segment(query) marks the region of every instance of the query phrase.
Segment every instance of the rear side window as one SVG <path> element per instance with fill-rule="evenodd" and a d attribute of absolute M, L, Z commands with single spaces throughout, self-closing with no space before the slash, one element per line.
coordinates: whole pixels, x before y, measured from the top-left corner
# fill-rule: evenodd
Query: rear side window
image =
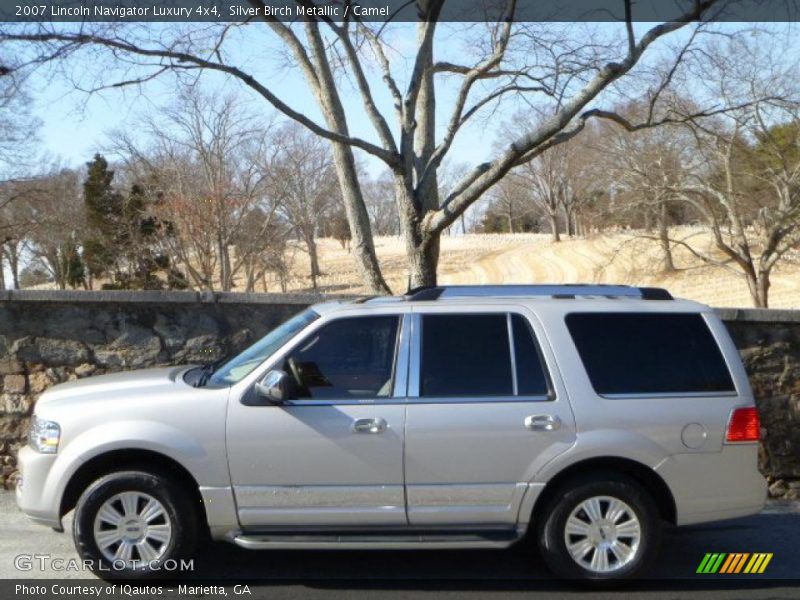
<path fill-rule="evenodd" d="M 566 323 L 595 391 L 603 395 L 626 394 L 721 393 L 736 391 L 722 354 L 705 321 L 700 314 L 658 313 L 574 313 L 566 316 Z"/>
<path fill-rule="evenodd" d="M 514 314 L 511 319 L 512 327 L 509 329 L 509 315 L 505 313 L 489 314 L 427 314 L 422 316 L 422 336 L 420 380 L 420 395 L 430 397 L 514 396 L 516 381 L 517 395 L 548 395 L 548 386 L 533 333 L 524 318 Z M 512 361 L 512 339 L 515 353 Z"/>
<path fill-rule="evenodd" d="M 516 359 L 516 367 L 518 390 L 518 395 L 525 395 L 544 396 L 549 394 L 549 383 L 543 368 L 543 361 L 531 327 L 527 320 L 519 314 L 512 314 L 513 341 Z"/>

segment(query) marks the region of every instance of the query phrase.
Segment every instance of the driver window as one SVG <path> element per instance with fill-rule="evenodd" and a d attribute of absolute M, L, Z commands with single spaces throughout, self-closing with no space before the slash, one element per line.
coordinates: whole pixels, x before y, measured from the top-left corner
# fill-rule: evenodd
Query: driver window
<path fill-rule="evenodd" d="M 295 382 L 296 399 L 363 399 L 390 396 L 392 391 L 393 371 L 399 320 L 399 316 L 376 316 L 339 319 L 323 326 L 307 338 L 286 357 L 284 369 Z"/>

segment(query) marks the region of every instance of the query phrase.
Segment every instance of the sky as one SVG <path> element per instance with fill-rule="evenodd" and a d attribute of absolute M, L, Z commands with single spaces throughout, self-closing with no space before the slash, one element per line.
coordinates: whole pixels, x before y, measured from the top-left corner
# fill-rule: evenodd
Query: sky
<path fill-rule="evenodd" d="M 168 74 L 142 87 L 100 92 L 90 95 L 80 91 L 62 77 L 41 73 L 30 80 L 34 94 L 34 115 L 42 121 L 40 136 L 42 149 L 50 156 L 68 166 L 78 166 L 88 161 L 94 153 L 108 148 L 108 133 L 116 129 L 128 129 L 142 115 L 159 113 L 159 108 L 175 100 L 174 78 Z M 252 60 L 254 56 L 264 53 L 271 54 L 277 49 L 271 39 L 258 31 L 230 44 L 231 53 L 241 57 L 241 64 L 247 64 L 254 76 L 265 82 L 295 109 L 321 122 L 320 114 L 299 70 L 275 66 L 280 62 Z M 272 109 L 263 99 L 236 80 L 213 72 L 202 76 L 201 85 L 207 91 L 235 92 L 256 110 L 263 111 L 268 118 Z M 485 160 L 491 139 L 481 129 L 465 129 L 459 141 L 456 159 L 461 162 L 473 163 Z M 353 134 L 377 142 L 372 125 L 363 117 L 359 95 L 347 83 L 342 86 L 344 101 L 350 113 L 349 123 Z M 391 98 L 380 80 L 373 75 L 371 84 L 379 105 L 393 125 Z M 395 50 L 411 54 L 415 33 L 412 27 L 404 25 L 396 38 Z M 383 167 L 381 163 L 364 156 L 371 174 L 377 175 Z M 404 73 L 404 62 L 398 54 L 393 61 L 399 72 Z M 448 95 L 448 86 L 440 86 L 439 93 L 446 102 Z M 262 48 L 265 43 L 271 47 L 265 52 Z"/>
<path fill-rule="evenodd" d="M 93 154 L 109 149 L 108 133 L 114 129 L 134 130 L 137 119 L 143 115 L 158 113 L 161 106 L 175 101 L 176 94 L 175 81 L 171 75 L 165 75 L 141 87 L 101 92 L 90 95 L 77 90 L 65 78 L 41 71 L 29 80 L 33 103 L 33 114 L 41 120 L 40 148 L 51 162 L 76 167 L 90 160 Z M 237 65 L 242 65 L 258 79 L 266 83 L 294 108 L 321 122 L 316 105 L 298 69 L 286 68 L 280 57 L 281 48 L 270 34 L 251 26 L 229 42 L 229 50 Z M 474 165 L 491 157 L 493 144 L 502 125 L 508 126 L 525 105 L 510 101 L 500 106 L 488 121 L 476 120 L 473 125 L 462 130 L 453 147 L 450 160 L 452 164 Z M 464 24 L 457 26 L 442 26 L 437 41 L 438 58 L 458 62 L 469 49 L 469 36 L 475 33 L 474 29 L 464 35 Z M 255 110 L 262 111 L 268 119 L 272 110 L 264 100 L 237 81 L 211 72 L 200 79 L 206 91 L 237 92 Z M 394 52 L 390 57 L 402 83 L 405 79 L 415 43 L 414 25 L 404 24 L 394 30 L 391 41 Z M 349 82 L 342 85 L 344 101 L 349 113 L 352 134 L 377 142 L 373 128 L 364 116 L 361 101 Z M 454 93 L 454 80 L 437 79 L 438 123 L 446 123 Z M 371 84 L 379 106 L 394 127 L 391 99 L 375 68 L 370 72 Z M 564 24 L 580 34 L 590 32 L 602 37 L 617 34 L 620 25 L 606 24 Z M 89 81 L 98 75 L 98 62 L 84 59 L 69 64 L 73 76 Z M 687 30 L 666 37 L 645 54 L 645 62 L 656 60 L 668 47 L 686 35 Z M 367 159 L 365 164 L 374 177 L 385 168 L 380 161 Z M 722 31 L 732 31 L 743 27 L 737 23 L 719 26 Z M 637 34 L 641 34 L 653 24 L 636 24 Z M 787 56 L 800 56 L 795 47 Z M 167 27 L 162 24 L 149 24 L 142 27 Z"/>
<path fill-rule="evenodd" d="M 64 78 L 41 72 L 30 80 L 35 115 L 41 120 L 41 147 L 52 160 L 70 166 L 77 166 L 89 161 L 93 154 L 108 148 L 107 133 L 115 129 L 130 129 L 140 115 L 158 113 L 159 107 L 175 99 L 174 79 L 168 74 L 140 89 L 132 88 L 102 92 L 91 95 L 78 91 Z M 319 112 L 299 70 L 278 67 L 280 60 L 272 60 L 279 48 L 263 32 L 252 31 L 230 43 L 230 50 L 240 64 L 245 64 L 256 77 L 266 82 L 295 108 L 319 121 Z M 496 131 L 477 122 L 475 126 L 462 129 L 452 150 L 451 162 L 473 165 L 490 158 Z M 412 25 L 401 25 L 393 35 L 393 65 L 404 79 L 413 50 L 416 35 Z M 353 133 L 372 141 L 377 141 L 371 125 L 363 115 L 360 98 L 346 82 L 342 87 L 345 104 L 350 112 L 350 123 Z M 215 74 L 209 74 L 202 77 L 204 90 L 237 91 L 258 110 L 271 111 L 266 102 L 237 81 Z M 439 58 L 456 61 L 467 48 L 465 38 L 443 28 L 437 47 Z M 392 125 L 394 116 L 390 97 L 375 68 L 370 75 L 372 87 L 383 113 L 388 115 Z M 440 123 L 446 122 L 454 91 L 453 85 L 440 78 L 437 89 Z M 522 107 L 519 103 L 510 102 L 500 107 L 490 122 L 498 128 L 501 123 L 509 122 Z M 79 77 L 90 76 L 95 66 L 92 62 L 71 65 Z M 367 160 L 368 167 L 374 176 L 383 168 L 381 164 Z M 599 26 L 604 34 L 610 31 L 612 25 L 604 24 Z"/>

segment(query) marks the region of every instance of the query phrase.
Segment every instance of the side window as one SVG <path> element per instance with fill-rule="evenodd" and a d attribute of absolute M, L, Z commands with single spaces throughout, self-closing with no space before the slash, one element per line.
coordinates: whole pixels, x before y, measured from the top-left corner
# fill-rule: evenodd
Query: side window
<path fill-rule="evenodd" d="M 295 380 L 298 398 L 323 399 L 353 399 L 387 397 L 391 395 L 399 316 L 376 316 L 338 319 L 322 327 L 307 338 L 285 358 L 284 370 Z"/>
<path fill-rule="evenodd" d="M 420 379 L 420 396 L 513 396 L 512 373 L 507 318 L 506 313 L 473 315 L 469 314 L 426 314 L 422 316 L 422 349 Z"/>
<path fill-rule="evenodd" d="M 521 314 L 511 314 L 517 379 L 518 394 L 529 396 L 549 396 L 549 382 L 546 376 L 540 351 L 529 323 Z"/>
<path fill-rule="evenodd" d="M 566 323 L 595 391 L 600 394 L 662 394 L 677 393 L 734 392 L 735 388 L 721 352 L 703 317 L 698 314 L 664 313 L 574 313 L 566 316 Z"/>

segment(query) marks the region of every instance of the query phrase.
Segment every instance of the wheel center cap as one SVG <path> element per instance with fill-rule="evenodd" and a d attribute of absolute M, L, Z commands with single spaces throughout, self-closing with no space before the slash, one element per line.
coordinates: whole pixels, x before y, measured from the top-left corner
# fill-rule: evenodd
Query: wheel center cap
<path fill-rule="evenodd" d="M 142 522 L 138 519 L 130 519 L 123 523 L 122 532 L 123 537 L 128 540 L 137 540 L 141 538 L 144 528 Z"/>

